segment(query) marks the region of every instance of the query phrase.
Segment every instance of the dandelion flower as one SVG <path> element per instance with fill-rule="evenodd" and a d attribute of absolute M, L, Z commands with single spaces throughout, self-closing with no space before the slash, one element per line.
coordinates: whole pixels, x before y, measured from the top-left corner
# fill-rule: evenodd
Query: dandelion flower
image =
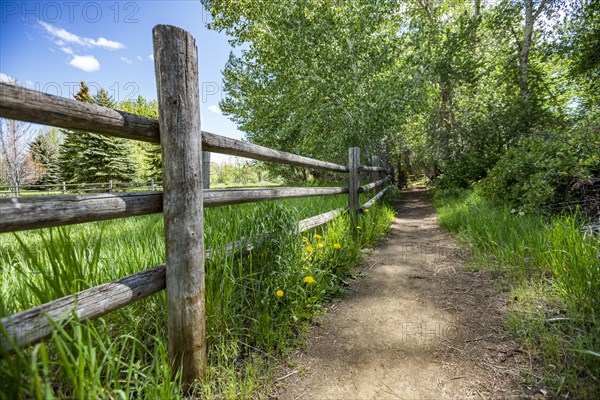
<path fill-rule="evenodd" d="M 313 252 L 314 250 L 314 248 L 313 247 L 309 245 L 309 246 L 306 247 L 306 251 L 309 252 Z"/>
<path fill-rule="evenodd" d="M 322 236 L 318 234 L 314 234 L 313 237 L 318 240 L 319 239 L 323 238 L 322 237 Z"/>
<path fill-rule="evenodd" d="M 307 276 L 302 280 L 306 283 L 311 284 L 315 282 L 315 281 L 313 277 L 309 275 L 310 276 Z"/>
<path fill-rule="evenodd" d="M 308 238 L 306 237 L 302 237 L 302 242 L 304 243 L 308 243 Z"/>
<path fill-rule="evenodd" d="M 341 249 L 341 245 L 338 243 L 334 243 L 333 247 L 336 249 Z"/>
<path fill-rule="evenodd" d="M 364 212 L 367 213 L 371 210 L 368 209 L 365 209 Z"/>
<path fill-rule="evenodd" d="M 317 246 L 318 249 L 323 248 L 324 245 L 322 243 L 318 243 Z"/>
<path fill-rule="evenodd" d="M 275 293 L 278 298 L 280 298 L 284 296 L 284 292 L 281 290 L 277 290 L 276 293 Z"/>
<path fill-rule="evenodd" d="M 361 230 L 363 228 L 360 226 L 356 226 L 357 231 L 358 230 Z"/>
<path fill-rule="evenodd" d="M 522 211 L 521 211 L 517 214 L 521 217 L 525 215 L 526 214 Z"/>

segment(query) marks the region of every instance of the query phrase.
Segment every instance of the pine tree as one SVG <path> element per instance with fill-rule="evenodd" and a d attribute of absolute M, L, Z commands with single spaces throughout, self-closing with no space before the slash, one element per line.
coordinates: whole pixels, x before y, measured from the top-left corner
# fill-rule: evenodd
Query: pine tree
<path fill-rule="evenodd" d="M 65 139 L 61 147 L 61 160 L 62 176 L 65 181 L 76 183 L 98 183 L 112 180 L 116 182 L 129 182 L 135 177 L 135 165 L 129 156 L 132 152 L 132 144 L 124 139 L 113 138 L 91 133 L 78 131 L 65 131 Z M 80 89 L 75 96 L 76 100 L 100 105 L 106 107 L 115 108 L 115 103 L 104 89 L 99 90 L 98 94 L 93 98 L 89 93 L 89 88 L 82 81 Z"/>
<path fill-rule="evenodd" d="M 60 142 L 60 134 L 58 130 L 54 128 L 39 133 L 29 145 L 31 158 L 35 163 L 41 167 L 42 175 L 40 179 L 34 184 L 43 185 L 48 185 L 60 183 L 60 169 L 59 160 L 60 154 L 59 150 Z"/>

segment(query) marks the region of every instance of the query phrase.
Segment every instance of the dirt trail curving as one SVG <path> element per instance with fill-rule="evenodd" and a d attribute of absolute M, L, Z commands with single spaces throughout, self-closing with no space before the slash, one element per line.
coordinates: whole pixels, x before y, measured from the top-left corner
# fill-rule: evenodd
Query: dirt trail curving
<path fill-rule="evenodd" d="M 287 377 L 281 380 L 276 399 L 408 399 L 531 398 L 531 391 L 519 386 L 519 360 L 523 359 L 519 348 L 503 330 L 506 300 L 488 274 L 465 270 L 460 247 L 438 227 L 428 193 L 421 188 L 403 193 L 397 208 L 398 214 L 387 240 L 368 255 L 361 269 L 368 276 L 357 280 L 350 286 L 350 294 L 341 301 L 330 306 L 329 312 L 314 329 L 306 349 L 293 355 Z"/>

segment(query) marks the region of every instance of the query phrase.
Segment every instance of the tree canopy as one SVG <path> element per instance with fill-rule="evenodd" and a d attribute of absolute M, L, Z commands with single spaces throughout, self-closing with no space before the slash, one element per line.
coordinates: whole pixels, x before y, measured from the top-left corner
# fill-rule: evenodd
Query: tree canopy
<path fill-rule="evenodd" d="M 208 26 L 231 36 L 238 50 L 230 56 L 224 70 L 224 84 L 227 96 L 220 104 L 222 111 L 236 122 L 252 142 L 337 162 L 345 162 L 348 147 L 359 146 L 365 155 L 387 153 L 388 157 L 416 167 L 443 186 L 467 186 L 487 176 L 502 157 L 512 148 L 531 146 L 531 135 L 557 144 L 581 141 L 598 136 L 600 33 L 598 1 L 589 0 L 508 0 L 492 1 L 420 0 L 274 1 L 202 0 L 213 17 Z M 579 171 L 597 175 L 598 156 L 591 157 Z M 580 176 L 565 177 L 560 185 L 569 185 L 569 179 L 584 179 Z M 561 154 L 572 154 L 561 146 Z M 555 190 L 558 184 L 547 182 Z"/>

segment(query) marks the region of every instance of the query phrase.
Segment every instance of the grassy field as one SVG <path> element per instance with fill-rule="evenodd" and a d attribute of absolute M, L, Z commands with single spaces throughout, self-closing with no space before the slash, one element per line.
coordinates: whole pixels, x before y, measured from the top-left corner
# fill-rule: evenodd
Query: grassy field
<path fill-rule="evenodd" d="M 278 201 L 256 204 L 207 209 L 205 229 L 206 246 L 215 256 L 206 266 L 207 327 L 209 356 L 209 367 L 207 380 L 196 387 L 196 394 L 203 398 L 252 398 L 266 394 L 282 356 L 300 344 L 311 319 L 320 313 L 324 302 L 343 292 L 352 270 L 360 262 L 363 247 L 371 245 L 381 238 L 393 217 L 392 209 L 385 205 L 373 207 L 353 225 L 346 214 L 311 232 L 293 235 L 299 220 L 346 205 L 347 195 Z M 179 379 L 172 380 L 167 354 L 165 297 L 163 292 L 83 325 L 74 319 L 63 326 L 57 326 L 51 339 L 15 354 L 0 358 L 0 398 L 79 398 L 182 398 Z M 4 316 L 164 263 L 162 215 L 151 216 L 0 235 L 0 316 Z M 247 257 L 226 254 L 221 250 L 226 244 L 242 237 L 255 238 L 265 232 L 272 233 Z"/>
<path fill-rule="evenodd" d="M 435 202 L 440 224 L 473 249 L 475 268 L 484 268 L 496 272 L 510 288 L 510 300 L 509 329 L 520 337 L 526 351 L 545 366 L 538 378 L 539 371 L 528 371 L 530 375 L 523 377 L 525 384 L 531 384 L 533 379 L 539 379 L 537 383 L 549 388 L 549 398 L 600 399 L 600 237 L 582 231 L 584 221 L 575 213 L 544 218 L 508 208 L 492 207 L 474 193 L 465 191 L 436 191 Z"/>

